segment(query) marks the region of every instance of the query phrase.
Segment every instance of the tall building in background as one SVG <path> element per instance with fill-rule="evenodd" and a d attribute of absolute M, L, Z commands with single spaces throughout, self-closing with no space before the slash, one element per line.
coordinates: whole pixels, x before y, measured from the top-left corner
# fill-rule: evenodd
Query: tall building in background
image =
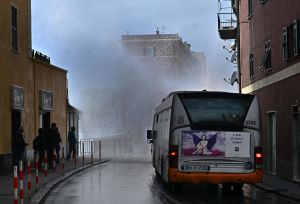
<path fill-rule="evenodd" d="M 193 73 L 194 76 L 199 79 L 201 78 L 201 74 L 205 72 L 206 67 L 205 62 L 205 57 L 204 53 L 191 52 L 191 45 L 183 41 L 179 34 L 160 34 L 157 29 L 156 34 L 132 35 L 122 35 L 122 40 L 121 40 L 123 51 L 129 56 L 138 59 L 141 63 L 154 69 L 164 70 L 174 76 L 179 76 L 183 74 L 188 74 Z"/>
<path fill-rule="evenodd" d="M 299 11 L 300 5 L 300 0 L 289 0 L 288 2 L 279 0 L 250 0 L 246 1 L 234 0 L 230 0 L 234 14 L 238 17 L 238 25 L 226 24 L 226 20 L 219 20 L 219 32 L 222 39 L 226 38 L 237 39 L 238 49 L 238 64 L 241 70 L 240 83 L 242 93 L 251 93 L 255 94 L 259 97 L 261 106 L 262 127 L 264 158 L 264 168 L 265 172 L 295 181 L 300 181 L 300 91 L 299 87 L 300 75 L 300 15 Z"/>

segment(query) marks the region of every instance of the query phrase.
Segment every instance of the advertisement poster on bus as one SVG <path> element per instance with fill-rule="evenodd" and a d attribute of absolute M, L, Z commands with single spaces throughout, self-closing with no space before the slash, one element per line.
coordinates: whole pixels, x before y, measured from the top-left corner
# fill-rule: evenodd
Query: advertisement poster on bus
<path fill-rule="evenodd" d="M 225 157 L 250 157 L 250 133 L 238 132 L 225 132 L 203 131 L 192 131 L 184 130 L 182 133 L 182 156 L 195 156 L 199 155 L 202 156 Z"/>

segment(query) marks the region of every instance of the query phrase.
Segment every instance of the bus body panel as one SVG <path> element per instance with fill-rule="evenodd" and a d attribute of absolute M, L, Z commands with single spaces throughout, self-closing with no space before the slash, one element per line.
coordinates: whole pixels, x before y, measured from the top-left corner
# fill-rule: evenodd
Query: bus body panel
<path fill-rule="evenodd" d="M 223 130 L 219 127 L 215 130 L 212 125 L 207 128 L 200 128 L 196 127 L 192 124 L 191 117 L 188 113 L 187 107 L 183 105 L 183 101 L 179 93 L 175 92 L 165 99 L 162 102 L 155 110 L 153 122 L 153 130 L 157 132 L 157 137 L 152 144 L 153 156 L 153 164 L 156 172 L 161 175 L 164 182 L 185 183 L 191 183 L 209 182 L 214 183 L 235 182 L 256 183 L 262 181 L 262 169 L 255 169 L 255 147 L 261 146 L 261 138 L 260 131 L 261 127 L 259 103 L 257 97 L 254 96 L 250 106 L 245 114 L 244 121 L 241 128 L 227 130 Z M 183 154 L 182 145 L 183 134 L 197 134 L 201 141 L 201 133 L 224 135 L 218 137 L 226 139 L 235 134 L 239 134 L 241 138 L 245 138 L 245 146 L 240 146 L 241 149 L 246 148 L 249 153 L 240 157 L 231 157 L 198 154 L 192 155 Z M 177 147 L 178 166 L 175 168 L 169 166 L 170 152 L 170 146 Z M 236 94 L 220 92 L 220 95 L 231 100 L 231 96 L 234 98 L 245 97 L 252 98 L 249 96 L 244 96 L 240 94 Z M 214 92 L 211 98 L 218 97 L 219 92 Z M 189 92 L 184 92 L 183 96 L 189 99 Z M 195 92 L 191 92 L 193 99 L 197 100 L 197 94 L 195 98 Z M 205 97 L 206 93 L 201 92 L 199 94 Z M 233 147 L 238 149 L 238 147 Z"/>
<path fill-rule="evenodd" d="M 177 170 L 179 169 L 173 168 L 169 168 L 169 182 L 176 183 L 212 183 L 218 184 L 225 183 L 259 183 L 262 181 L 263 175 L 263 171 L 261 170 L 257 170 L 251 173 L 242 173 L 244 174 L 238 173 L 214 173 L 192 172 L 181 172 Z"/>

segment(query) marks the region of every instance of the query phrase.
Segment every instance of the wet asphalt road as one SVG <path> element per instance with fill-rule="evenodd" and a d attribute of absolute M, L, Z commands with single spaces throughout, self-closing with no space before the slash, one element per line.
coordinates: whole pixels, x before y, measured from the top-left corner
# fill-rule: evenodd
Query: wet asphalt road
<path fill-rule="evenodd" d="M 78 174 L 62 183 L 50 193 L 45 203 L 50 204 L 55 204 L 59 203 L 68 204 L 88 204 L 92 203 L 111 204 L 167 204 L 179 203 L 186 204 L 218 203 L 238 204 L 243 203 L 247 204 L 252 203 L 261 203 L 265 204 L 270 203 L 284 204 L 297 202 L 291 200 L 263 190 L 250 185 L 244 185 L 243 193 L 238 195 L 228 194 L 222 194 L 221 186 L 213 186 L 205 184 L 197 185 L 184 185 L 180 194 L 173 192 L 156 177 L 150 162 L 142 161 L 122 161 L 113 161 L 93 167 Z"/>

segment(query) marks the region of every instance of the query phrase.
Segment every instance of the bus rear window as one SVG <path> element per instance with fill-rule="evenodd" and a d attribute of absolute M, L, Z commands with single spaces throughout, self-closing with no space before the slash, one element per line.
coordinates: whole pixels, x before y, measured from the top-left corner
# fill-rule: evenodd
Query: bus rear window
<path fill-rule="evenodd" d="M 212 94 L 195 94 L 193 95 L 183 94 L 179 97 L 181 100 L 189 117 L 192 126 L 200 126 L 201 128 L 218 129 L 218 127 L 224 129 L 239 129 L 243 128 L 244 121 L 254 97 L 253 95 L 245 95 L 239 94 L 231 95 L 219 93 Z"/>

